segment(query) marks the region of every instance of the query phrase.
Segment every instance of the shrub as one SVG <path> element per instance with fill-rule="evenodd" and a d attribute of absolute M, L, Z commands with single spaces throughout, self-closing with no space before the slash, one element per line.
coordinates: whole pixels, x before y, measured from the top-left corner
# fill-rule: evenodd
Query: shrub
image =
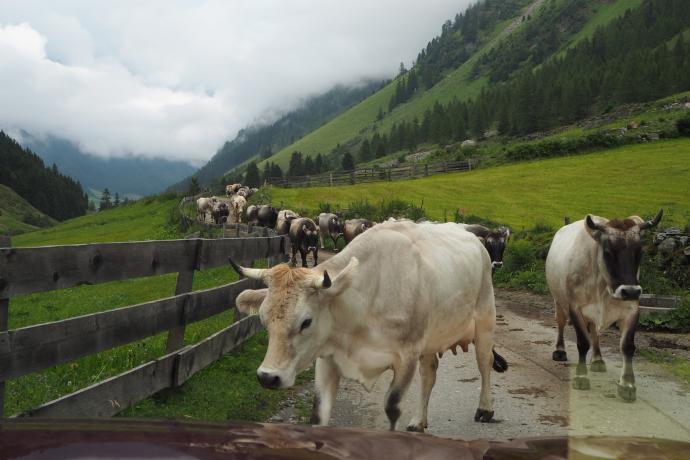
<path fill-rule="evenodd" d="M 677 120 L 676 127 L 678 132 L 681 136 L 690 137 L 690 111 L 685 116 Z"/>
<path fill-rule="evenodd" d="M 690 332 L 690 302 L 687 298 L 682 305 L 674 309 L 668 313 L 654 313 L 641 317 L 639 321 L 640 326 L 646 329 L 651 330 L 668 331 L 685 333 Z"/>
<path fill-rule="evenodd" d="M 514 272 L 531 269 L 537 260 L 535 251 L 533 245 L 528 241 L 523 239 L 512 241 L 507 245 L 504 258 L 504 269 L 510 272 Z"/>

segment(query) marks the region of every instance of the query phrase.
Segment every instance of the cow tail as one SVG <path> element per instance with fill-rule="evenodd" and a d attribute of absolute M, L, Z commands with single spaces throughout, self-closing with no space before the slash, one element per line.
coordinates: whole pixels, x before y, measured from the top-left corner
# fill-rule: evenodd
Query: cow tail
<path fill-rule="evenodd" d="M 493 368 L 496 372 L 501 373 L 505 372 L 508 368 L 508 364 L 506 360 L 493 349 L 492 349 L 494 361 L 493 359 Z"/>

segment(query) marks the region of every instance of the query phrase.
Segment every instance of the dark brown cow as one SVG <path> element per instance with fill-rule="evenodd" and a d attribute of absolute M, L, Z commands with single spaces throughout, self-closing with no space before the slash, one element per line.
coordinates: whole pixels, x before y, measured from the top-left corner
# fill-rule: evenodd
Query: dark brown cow
<path fill-rule="evenodd" d="M 292 265 L 296 267 L 296 255 L 298 250 L 300 253 L 303 267 L 307 267 L 307 254 L 312 251 L 314 259 L 314 266 L 318 265 L 318 229 L 314 221 L 308 218 L 296 218 L 291 221 L 289 233 L 288 234 L 291 242 L 292 252 Z"/>
<path fill-rule="evenodd" d="M 278 211 L 270 205 L 263 205 L 258 207 L 257 215 L 258 225 L 271 228 L 275 228 L 278 216 Z"/>

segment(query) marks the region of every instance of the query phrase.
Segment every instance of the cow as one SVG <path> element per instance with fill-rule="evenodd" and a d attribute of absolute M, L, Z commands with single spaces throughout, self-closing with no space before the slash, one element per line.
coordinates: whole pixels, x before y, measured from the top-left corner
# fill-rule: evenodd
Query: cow
<path fill-rule="evenodd" d="M 492 270 L 500 269 L 503 265 L 503 255 L 508 240 L 510 236 L 510 229 L 502 227 L 495 229 L 490 229 L 481 225 L 473 224 L 457 224 L 464 228 L 465 230 L 474 234 L 481 240 L 489 253 L 492 263 Z"/>
<path fill-rule="evenodd" d="M 275 229 L 278 235 L 283 235 L 288 234 L 290 227 L 290 222 L 294 219 L 300 216 L 293 211 L 289 210 L 282 210 L 278 212 Z"/>
<path fill-rule="evenodd" d="M 258 222 L 258 212 L 259 208 L 255 205 L 251 205 L 247 207 L 246 211 L 247 223 L 252 225 L 256 225 Z"/>
<path fill-rule="evenodd" d="M 243 186 L 236 191 L 236 195 L 238 195 L 243 197 L 246 199 L 248 199 L 250 195 L 250 191 L 249 187 Z"/>
<path fill-rule="evenodd" d="M 365 219 L 351 219 L 345 221 L 343 227 L 343 236 L 347 245 L 353 240 L 360 234 L 373 227 L 373 224 L 369 220 Z"/>
<path fill-rule="evenodd" d="M 508 368 L 505 360 L 493 350 L 493 334 L 495 326 L 495 308 L 490 259 L 480 240 L 454 224 L 416 224 L 412 222 L 385 222 L 364 233 L 339 253 L 317 267 L 291 269 L 285 264 L 266 269 L 244 268 L 229 262 L 241 276 L 265 282 L 268 288 L 243 291 L 235 301 L 241 312 L 259 315 L 269 334 L 267 353 L 256 373 L 260 384 L 269 390 L 294 386 L 296 375 L 316 360 L 315 397 L 311 423 L 327 425 L 341 377 L 357 380 L 369 391 L 383 371 L 392 368 L 394 375 L 386 396 L 385 407 L 392 431 L 395 427 L 401 413 L 398 406 L 409 386 L 418 363 L 421 377 L 421 395 L 418 412 L 407 427 L 411 431 L 423 431 L 427 424 L 427 405 L 435 381 L 438 362 L 436 354 L 457 343 L 466 344 L 474 342 L 479 371 L 482 379 L 479 404 L 474 421 L 490 422 L 494 413 L 491 395 L 491 367 L 500 372 Z"/>
<path fill-rule="evenodd" d="M 639 316 L 639 299 L 642 291 L 639 281 L 639 269 L 642 253 L 640 238 L 642 232 L 656 226 L 664 215 L 661 209 L 655 218 L 646 222 L 638 216 L 632 216 L 622 220 L 612 220 L 592 215 L 563 227 L 555 234 L 546 259 L 546 280 L 554 300 L 558 330 L 556 345 L 552 358 L 556 361 L 567 361 L 563 335 L 566 323 L 569 319 L 576 332 L 579 357 L 573 388 L 581 390 L 590 389 L 586 361 L 591 342 L 593 353 L 590 368 L 591 372 L 604 372 L 606 367 L 601 355 L 599 340 L 599 334 L 616 322 L 621 332 L 620 350 L 625 361 L 617 387 L 618 394 L 623 400 L 631 402 L 636 399 L 636 391 L 632 360 L 635 349 L 634 338 Z"/>
<path fill-rule="evenodd" d="M 271 228 L 275 228 L 278 217 L 278 211 L 270 205 L 263 205 L 258 208 L 257 217 L 258 225 L 265 227 Z"/>
<path fill-rule="evenodd" d="M 227 185 L 226 188 L 226 196 L 231 196 L 235 194 L 242 186 L 242 184 L 237 183 L 235 184 Z"/>
<path fill-rule="evenodd" d="M 342 224 L 338 215 L 331 213 L 322 213 L 318 216 L 319 236 L 321 249 L 324 249 L 324 238 L 329 237 L 333 240 L 334 246 L 334 250 L 337 251 L 337 241 L 342 234 Z"/>
<path fill-rule="evenodd" d="M 245 198 L 239 195 L 234 195 L 231 200 L 231 204 L 233 211 L 233 216 L 236 223 L 242 223 L 242 216 L 244 211 L 244 207 L 245 207 L 247 203 Z"/>
<path fill-rule="evenodd" d="M 197 200 L 197 218 L 203 222 L 207 221 L 206 220 L 206 212 L 211 213 L 212 210 L 215 203 L 214 198 L 207 198 L 203 197 L 198 199 Z"/>
<path fill-rule="evenodd" d="M 227 221 L 230 211 L 227 203 L 223 202 L 216 202 L 213 206 L 211 212 L 211 216 L 213 220 L 216 224 L 220 224 Z"/>
<path fill-rule="evenodd" d="M 300 252 L 303 267 L 307 267 L 307 253 L 312 252 L 314 260 L 314 266 L 318 265 L 318 229 L 314 221 L 308 218 L 299 217 L 293 219 L 290 224 L 289 235 L 292 251 L 292 267 L 296 266 L 296 255 L 298 250 Z"/>

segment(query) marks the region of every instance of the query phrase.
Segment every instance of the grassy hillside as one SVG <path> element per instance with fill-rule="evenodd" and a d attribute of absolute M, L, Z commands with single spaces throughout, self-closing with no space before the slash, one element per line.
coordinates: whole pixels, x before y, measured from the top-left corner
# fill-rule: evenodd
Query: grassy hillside
<path fill-rule="evenodd" d="M 14 246 L 30 246 L 103 242 L 132 241 L 162 238 L 166 220 L 171 210 L 178 202 L 177 198 L 156 198 L 145 198 L 131 204 L 106 211 L 69 220 L 53 228 L 32 232 L 18 236 L 12 240 Z"/>
<path fill-rule="evenodd" d="M 328 154 L 338 144 L 344 144 L 364 134 L 370 135 L 375 130 L 384 133 L 388 132 L 393 124 L 406 120 L 410 121 L 416 117 L 420 120 L 425 111 L 432 108 L 436 102 L 445 104 L 454 99 L 467 100 L 475 98 L 489 84 L 486 76 L 473 77 L 472 73 L 478 61 L 504 38 L 521 30 L 523 25 L 522 16 L 538 16 L 545 5 L 561 6 L 567 0 L 550 0 L 550 4 L 540 0 L 536 0 L 524 9 L 521 15 L 498 23 L 494 29 L 486 33 L 482 40 L 483 45 L 477 48 L 468 61 L 446 74 L 442 80 L 428 90 L 420 91 L 408 101 L 398 106 L 381 120 L 376 120 L 380 109 L 387 111 L 389 101 L 394 92 L 397 80 L 322 127 L 312 132 L 276 153 L 271 159 L 285 169 L 289 162 L 290 155 L 295 151 L 300 151 L 310 156 L 319 153 Z M 592 36 L 595 30 L 623 14 L 629 9 L 638 6 L 642 0 L 615 0 L 603 2 L 592 2 L 588 13 L 589 19 L 563 46 L 557 55 L 562 55 L 567 49 Z"/>
<path fill-rule="evenodd" d="M 39 228 L 54 225 L 56 221 L 40 212 L 7 186 L 0 184 L 0 235 L 14 235 L 35 230 Z"/>
<path fill-rule="evenodd" d="M 690 206 L 688 178 L 690 174 L 690 140 L 685 139 L 630 146 L 599 153 L 509 165 L 463 173 L 446 174 L 408 181 L 386 182 L 329 188 L 287 189 L 272 188 L 272 201 L 293 209 L 317 210 L 320 203 L 326 202 L 344 207 L 353 202 L 366 199 L 374 203 L 383 200 L 400 199 L 413 202 L 418 205 L 423 201 L 424 208 L 432 219 L 452 218 L 455 209 L 460 208 L 464 214 L 472 214 L 508 224 L 518 229 L 541 223 L 557 226 L 562 224 L 564 215 L 577 220 L 589 212 L 612 217 L 636 214 L 651 214 L 662 206 L 666 212 L 664 223 L 686 224 L 690 219 Z"/>

